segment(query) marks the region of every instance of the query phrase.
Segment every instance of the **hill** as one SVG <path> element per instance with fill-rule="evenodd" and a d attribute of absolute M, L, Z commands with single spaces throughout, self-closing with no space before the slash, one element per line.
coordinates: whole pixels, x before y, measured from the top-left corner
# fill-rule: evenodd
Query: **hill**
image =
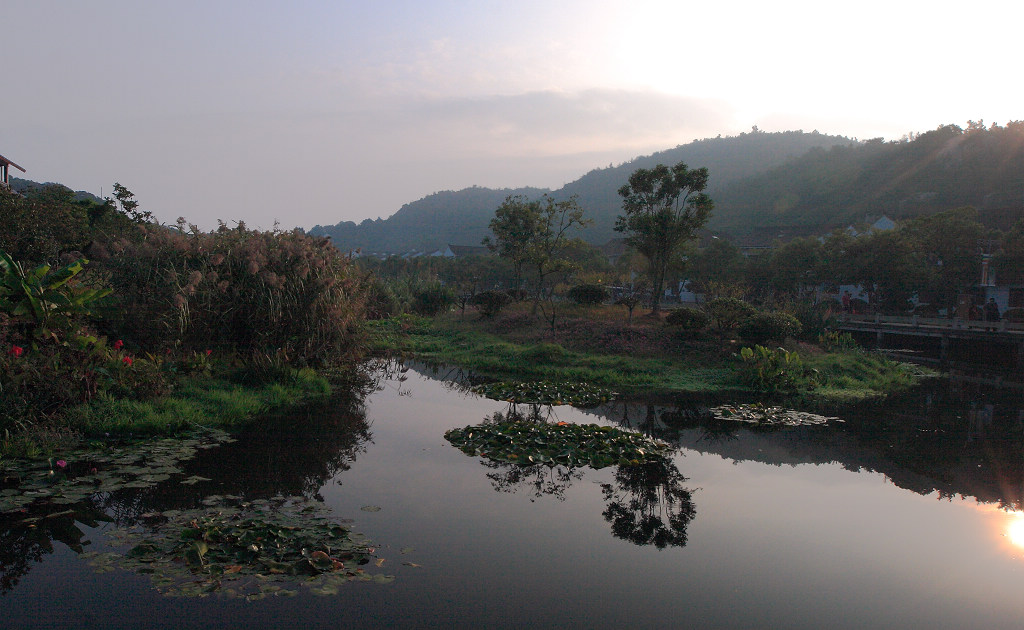
<path fill-rule="evenodd" d="M 1003 127 L 970 123 L 966 130 L 952 124 L 896 142 L 873 140 L 856 144 L 813 149 L 788 163 L 736 182 L 713 195 L 716 205 L 711 227 L 741 233 L 772 226 L 809 226 L 824 231 L 828 228 L 855 223 L 884 214 L 895 219 L 905 219 L 968 205 L 978 208 L 981 222 L 1006 230 L 1024 214 L 1024 122 L 1012 122 Z"/>
<path fill-rule="evenodd" d="M 659 163 L 672 164 L 683 161 L 693 167 L 707 166 L 711 174 L 710 192 L 713 197 L 728 184 L 784 164 L 812 149 L 853 145 L 852 139 L 813 132 L 792 131 L 772 133 L 755 130 L 736 136 L 700 140 L 614 166 L 594 170 L 556 191 L 533 188 L 496 190 L 477 187 L 456 191 L 442 191 L 405 205 L 388 219 L 366 220 L 361 223 L 343 222 L 333 226 L 315 226 L 310 233 L 331 236 L 334 243 L 343 250 L 360 247 L 365 251 L 398 253 L 414 250 L 424 251 L 443 248 L 445 244 L 478 245 L 489 233 L 488 224 L 495 210 L 508 195 L 521 194 L 534 199 L 547 192 L 559 200 L 578 194 L 580 203 L 594 223 L 582 236 L 592 244 L 601 244 L 618 235 L 613 230 L 616 216 L 622 211 L 618 190 L 636 168 L 649 168 Z"/>
<path fill-rule="evenodd" d="M 62 186 L 64 185 L 51 182 L 40 183 L 30 180 L 12 177 L 10 179 L 11 190 L 23 194 L 42 189 L 43 187 L 53 185 Z M 84 191 L 74 191 L 73 201 L 89 200 L 98 203 L 103 203 L 103 199 L 91 193 Z"/>

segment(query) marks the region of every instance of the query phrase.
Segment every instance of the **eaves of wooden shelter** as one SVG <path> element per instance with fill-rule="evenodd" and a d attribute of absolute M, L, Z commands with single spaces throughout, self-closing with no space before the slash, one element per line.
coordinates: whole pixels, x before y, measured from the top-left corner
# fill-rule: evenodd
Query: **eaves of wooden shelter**
<path fill-rule="evenodd" d="M 25 169 L 17 164 L 1 155 L 0 156 L 0 186 L 9 187 L 9 167 L 13 166 L 22 172 L 26 172 Z"/>

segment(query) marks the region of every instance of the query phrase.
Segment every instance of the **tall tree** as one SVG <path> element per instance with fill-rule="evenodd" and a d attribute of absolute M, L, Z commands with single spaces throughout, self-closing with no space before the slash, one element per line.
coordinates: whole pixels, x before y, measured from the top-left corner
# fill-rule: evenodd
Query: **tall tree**
<path fill-rule="evenodd" d="M 692 239 L 697 231 L 705 224 L 713 207 L 713 201 L 704 193 L 709 177 L 707 168 L 690 170 L 685 163 L 681 162 L 671 167 L 659 164 L 652 169 L 638 169 L 629 178 L 628 183 L 620 188 L 618 193 L 623 199 L 622 205 L 625 214 L 617 217 L 615 230 L 626 234 L 627 243 L 648 259 L 652 290 L 652 312 L 658 312 L 666 275 L 673 256 L 686 241 Z"/>
<path fill-rule="evenodd" d="M 584 211 L 579 205 L 575 196 L 563 201 L 557 201 L 545 194 L 541 200 L 529 201 L 520 196 L 509 197 L 496 211 L 490 225 L 494 237 L 493 241 L 489 238 L 484 241 L 492 250 L 511 260 L 519 279 L 523 266 L 528 266 L 535 276 L 534 295 L 534 313 L 543 293 L 546 278 L 553 273 L 566 269 L 572 264 L 566 255 L 570 230 L 583 228 L 591 222 L 583 217 Z"/>

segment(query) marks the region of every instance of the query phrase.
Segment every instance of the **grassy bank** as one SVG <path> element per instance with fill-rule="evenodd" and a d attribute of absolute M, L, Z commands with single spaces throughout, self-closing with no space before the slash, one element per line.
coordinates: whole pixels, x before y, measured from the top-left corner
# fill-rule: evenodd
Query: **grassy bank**
<path fill-rule="evenodd" d="M 332 388 L 328 378 L 310 369 L 297 370 L 285 369 L 273 381 L 253 382 L 240 373 L 208 376 L 204 374 L 180 377 L 169 394 L 146 400 L 104 397 L 68 409 L 58 421 L 26 426 L 23 431 L 7 435 L 0 443 L 0 457 L 35 457 L 85 438 L 136 438 L 160 435 L 172 435 L 202 427 L 228 429 L 248 424 L 271 411 L 325 400 L 331 395 Z"/>
<path fill-rule="evenodd" d="M 554 327 L 530 317 L 524 310 L 512 309 L 489 320 L 473 314 L 449 314 L 433 318 L 406 316 L 367 323 L 372 346 L 378 351 L 400 353 L 422 360 L 458 365 L 488 378 L 513 380 L 547 380 L 589 383 L 613 389 L 625 395 L 688 393 L 717 394 L 757 392 L 742 375 L 742 362 L 736 357 L 742 343 L 715 335 L 686 333 L 651 318 L 626 318 L 620 307 L 569 308 Z M 923 372 L 873 354 L 855 350 L 827 352 L 816 346 L 792 341 L 789 349 L 799 352 L 808 377 L 800 379 L 794 395 L 820 402 L 852 402 L 882 397 L 910 388 L 920 381 Z"/>

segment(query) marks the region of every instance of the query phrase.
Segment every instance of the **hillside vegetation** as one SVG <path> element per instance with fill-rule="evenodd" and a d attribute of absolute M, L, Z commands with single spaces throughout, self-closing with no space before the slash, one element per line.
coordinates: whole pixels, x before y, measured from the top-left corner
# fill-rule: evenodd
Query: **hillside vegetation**
<path fill-rule="evenodd" d="M 310 231 L 312 235 L 329 236 L 342 251 L 360 247 L 365 251 L 400 253 L 415 250 L 426 251 L 444 248 L 446 244 L 477 245 L 489 234 L 488 224 L 496 208 L 510 195 L 521 195 L 535 199 L 548 192 L 558 201 L 575 196 L 594 223 L 582 236 L 588 242 L 598 245 L 618 236 L 614 229 L 616 216 L 621 213 L 621 201 L 616 191 L 637 168 L 650 168 L 660 163 L 673 164 L 681 161 L 694 166 L 707 166 L 711 174 L 708 192 L 714 197 L 728 184 L 782 165 L 812 149 L 852 145 L 854 141 L 844 137 L 798 131 L 767 133 L 756 131 L 735 136 L 701 140 L 650 155 L 637 158 L 621 165 L 596 169 L 556 191 L 534 188 L 496 190 L 478 187 L 436 193 L 405 205 L 388 219 L 366 220 L 359 224 L 343 222 L 333 226 L 316 226 Z"/>

